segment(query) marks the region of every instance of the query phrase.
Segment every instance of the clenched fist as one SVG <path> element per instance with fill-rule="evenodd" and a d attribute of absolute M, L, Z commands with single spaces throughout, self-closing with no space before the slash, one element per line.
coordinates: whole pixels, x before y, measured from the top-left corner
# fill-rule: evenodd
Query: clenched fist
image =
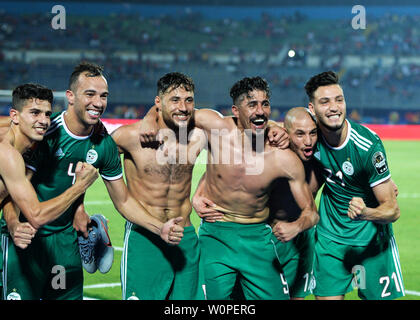
<path fill-rule="evenodd" d="M 353 197 L 351 201 L 349 203 L 348 213 L 347 213 L 349 217 L 350 218 L 354 220 L 362 220 L 364 216 L 364 212 L 366 208 L 366 206 L 362 198 L 358 197 Z"/>

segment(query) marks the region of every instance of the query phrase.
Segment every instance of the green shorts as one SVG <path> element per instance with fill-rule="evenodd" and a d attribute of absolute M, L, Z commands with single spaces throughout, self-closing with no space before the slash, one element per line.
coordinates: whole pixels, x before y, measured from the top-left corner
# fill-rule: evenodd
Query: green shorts
<path fill-rule="evenodd" d="M 157 235 L 143 228 L 128 222 L 126 222 L 125 233 L 124 249 L 121 261 L 121 270 L 122 298 L 125 300 L 163 300 L 167 299 L 176 300 L 204 300 L 203 282 L 199 270 L 200 250 L 197 235 L 193 226 L 184 227 L 184 235 L 179 245 L 170 245 L 166 243 Z"/>
<path fill-rule="evenodd" d="M 278 256 L 283 272 L 288 284 L 291 297 L 302 298 L 310 294 L 313 284 L 313 275 L 312 271 L 313 267 L 314 247 L 315 243 L 315 227 L 298 234 L 294 239 L 285 243 L 277 240 L 276 247 Z"/>
<path fill-rule="evenodd" d="M 15 246 L 11 237 L 3 232 L 2 236 L 3 258 L 4 262 L 3 269 L 3 299 L 10 300 L 83 300 L 83 273 L 77 238 L 75 230 L 71 227 L 63 231 L 46 236 L 37 235 L 26 249 L 21 249 Z"/>
<path fill-rule="evenodd" d="M 338 243 L 323 236 L 317 233 L 316 237 L 314 267 L 314 274 L 316 282 L 316 286 L 313 293 L 317 296 L 331 296 L 344 295 L 357 287 L 359 298 L 369 300 L 388 300 L 397 298 L 405 295 L 398 251 L 394 236 L 382 232 L 371 241 L 368 246 L 354 246 Z"/>
<path fill-rule="evenodd" d="M 243 294 L 245 299 L 285 300 L 289 299 L 289 295 L 287 283 L 280 270 L 280 266 L 275 249 L 275 238 L 269 225 L 263 223 L 259 224 L 242 224 L 227 222 L 216 222 L 212 223 L 202 222 L 199 232 L 199 237 L 202 253 L 201 262 L 205 280 L 207 299 L 212 300 L 226 300 L 230 299 L 237 277 L 242 288 Z"/>

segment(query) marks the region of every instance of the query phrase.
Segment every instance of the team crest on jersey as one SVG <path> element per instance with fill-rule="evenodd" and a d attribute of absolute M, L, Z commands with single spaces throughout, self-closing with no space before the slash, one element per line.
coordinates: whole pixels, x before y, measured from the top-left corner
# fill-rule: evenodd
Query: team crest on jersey
<path fill-rule="evenodd" d="M 353 175 L 354 171 L 354 167 L 353 166 L 349 161 L 345 161 L 342 165 L 342 170 L 343 168 L 344 173 L 350 176 Z"/>
<path fill-rule="evenodd" d="M 11 293 L 10 292 L 6 298 L 8 300 L 22 300 L 20 294 L 16 292 L 16 289 L 14 289 Z"/>
<path fill-rule="evenodd" d="M 372 158 L 372 162 L 378 174 L 382 174 L 388 170 L 387 163 L 384 154 L 381 152 L 379 151 L 375 153 Z"/>
<path fill-rule="evenodd" d="M 92 164 L 95 163 L 98 158 L 98 153 L 93 149 L 91 149 L 87 152 L 86 161 L 88 164 Z"/>

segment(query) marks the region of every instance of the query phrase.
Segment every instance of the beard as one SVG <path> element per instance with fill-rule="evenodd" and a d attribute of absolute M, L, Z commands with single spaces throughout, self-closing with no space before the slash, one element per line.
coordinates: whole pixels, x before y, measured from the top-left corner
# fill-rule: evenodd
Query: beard
<path fill-rule="evenodd" d="M 342 129 L 344 125 L 345 121 L 345 119 L 343 119 L 343 121 L 339 124 L 332 126 L 329 125 L 325 123 L 322 123 L 322 126 L 326 129 L 331 132 L 336 132 Z"/>
<path fill-rule="evenodd" d="M 168 114 L 164 112 L 162 112 L 162 118 L 165 123 L 169 129 L 173 130 L 176 134 L 178 136 L 180 132 L 181 131 L 185 131 L 190 132 L 195 126 L 194 115 L 194 111 L 193 111 L 190 116 L 189 120 L 186 123 L 186 125 L 184 124 L 185 122 L 181 125 L 173 120 L 173 118 Z"/>

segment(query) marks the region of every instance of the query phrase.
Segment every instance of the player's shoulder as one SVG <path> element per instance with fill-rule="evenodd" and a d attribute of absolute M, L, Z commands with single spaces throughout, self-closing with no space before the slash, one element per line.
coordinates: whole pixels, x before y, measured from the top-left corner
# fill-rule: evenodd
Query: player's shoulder
<path fill-rule="evenodd" d="M 275 146 L 269 145 L 271 144 L 266 143 L 265 149 L 266 151 L 270 151 L 274 153 L 276 157 L 286 157 L 284 158 L 286 159 L 281 161 L 286 161 L 287 158 L 290 158 L 297 157 L 295 153 L 289 147 L 285 148 L 280 148 Z"/>
<path fill-rule="evenodd" d="M 349 124 L 349 138 L 357 148 L 361 151 L 368 152 L 379 143 L 381 142 L 380 137 L 372 130 L 365 126 L 350 120 L 348 120 Z"/>
<path fill-rule="evenodd" d="M 359 123 L 349 120 L 348 119 L 350 126 L 350 132 L 351 136 L 357 137 L 363 141 L 367 141 L 366 140 L 370 142 L 375 143 L 380 140 L 380 138 L 377 133 L 368 127 Z"/>
<path fill-rule="evenodd" d="M 138 136 L 140 131 L 139 132 L 140 128 L 141 120 L 130 124 L 128 124 L 122 125 L 112 132 L 111 136 L 117 136 L 130 137 L 136 135 Z"/>
<path fill-rule="evenodd" d="M 273 161 L 270 165 L 276 166 L 286 171 L 290 171 L 296 168 L 303 168 L 302 162 L 296 154 L 297 153 L 293 152 L 290 148 L 283 149 L 275 147 L 269 146 L 269 151 L 270 149 L 272 153 L 274 157 L 273 156 Z"/>
<path fill-rule="evenodd" d="M 5 139 L 4 139 L 0 141 L 0 165 L 4 168 L 9 168 L 9 169 L 19 162 L 23 161 L 23 159 L 22 154 Z"/>
<path fill-rule="evenodd" d="M 49 127 L 44 137 L 48 137 L 49 136 L 63 126 L 64 121 L 63 117 L 64 111 L 62 112 L 54 112 L 50 117 L 51 122 Z"/>
<path fill-rule="evenodd" d="M 132 143 L 133 141 L 138 142 L 140 141 L 140 127 L 141 121 L 137 121 L 137 122 L 129 124 L 123 125 L 114 130 L 111 135 L 113 139 L 119 147 L 120 146 L 127 145 Z"/>

